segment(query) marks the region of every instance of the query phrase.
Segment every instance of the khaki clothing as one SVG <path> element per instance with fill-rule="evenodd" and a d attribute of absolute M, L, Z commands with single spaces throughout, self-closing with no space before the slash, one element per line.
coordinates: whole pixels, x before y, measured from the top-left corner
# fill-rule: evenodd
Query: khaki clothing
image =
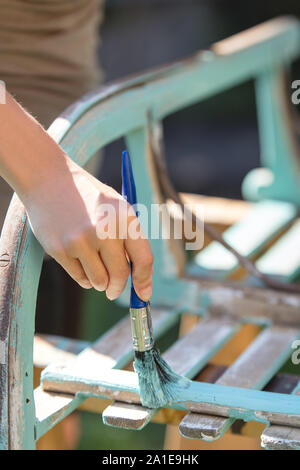
<path fill-rule="evenodd" d="M 81 96 L 100 85 L 101 80 L 101 72 L 97 60 L 97 49 L 99 41 L 99 26 L 102 20 L 104 0 L 0 0 L 0 80 L 4 81 L 7 89 L 46 129 L 51 123 L 64 109 Z M 7 184 L 1 179 L 0 184 L 0 228 L 11 194 Z"/>

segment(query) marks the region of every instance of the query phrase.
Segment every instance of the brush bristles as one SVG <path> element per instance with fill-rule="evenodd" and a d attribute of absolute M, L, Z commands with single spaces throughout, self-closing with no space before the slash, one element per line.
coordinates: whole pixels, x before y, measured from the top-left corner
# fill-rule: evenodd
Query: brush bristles
<path fill-rule="evenodd" d="M 174 372 L 162 357 L 157 349 L 154 346 L 151 350 L 143 352 L 135 351 L 135 355 L 134 368 L 138 375 L 141 401 L 143 405 L 152 408 L 157 408 L 165 406 L 170 402 L 176 401 L 179 397 L 181 391 L 189 386 L 190 382 L 187 378 L 181 376 Z"/>

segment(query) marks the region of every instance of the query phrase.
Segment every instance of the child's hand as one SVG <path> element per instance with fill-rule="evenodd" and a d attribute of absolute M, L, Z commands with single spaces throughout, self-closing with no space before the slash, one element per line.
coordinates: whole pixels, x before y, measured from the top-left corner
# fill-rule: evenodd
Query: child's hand
<path fill-rule="evenodd" d="M 114 299 L 120 295 L 124 288 L 129 274 L 129 269 L 126 253 L 132 263 L 132 273 L 134 286 L 141 299 L 147 301 L 152 295 L 152 266 L 153 258 L 149 242 L 141 236 L 137 239 L 131 236 L 120 238 L 118 231 L 120 227 L 116 224 L 117 234 L 115 238 L 102 239 L 105 226 L 101 228 L 103 219 L 99 214 L 104 203 L 116 209 L 116 213 L 110 216 L 109 221 L 113 225 L 120 212 L 125 220 L 134 222 L 135 227 L 139 225 L 133 210 L 116 191 L 100 182 L 72 161 L 36 121 L 7 92 L 6 103 L 0 105 L 0 173 L 17 193 L 25 205 L 33 232 L 47 253 L 56 259 L 72 277 L 84 288 L 94 287 L 101 291 L 105 290 L 108 298 Z M 119 205 L 120 199 L 124 203 Z"/>
<path fill-rule="evenodd" d="M 35 235 L 47 253 L 55 259 L 82 287 L 87 288 L 93 287 L 100 291 L 106 291 L 107 298 L 116 299 L 124 289 L 130 272 L 126 252 L 132 263 L 132 273 L 134 286 L 137 293 L 142 300 L 149 300 L 152 293 L 152 268 L 153 258 L 149 242 L 142 235 L 137 239 L 130 238 L 130 234 L 127 230 L 123 239 L 118 238 L 123 229 L 117 224 L 120 219 L 128 223 L 133 222 L 134 226 L 139 225 L 133 210 L 115 190 L 102 183 L 68 159 L 64 170 L 48 176 L 42 185 L 30 190 L 23 199 L 25 203 L 31 226 Z M 104 219 L 117 229 L 115 238 L 105 238 L 105 224 L 101 223 Z M 110 215 L 114 220 L 107 219 L 100 210 L 104 204 L 113 209 Z"/>

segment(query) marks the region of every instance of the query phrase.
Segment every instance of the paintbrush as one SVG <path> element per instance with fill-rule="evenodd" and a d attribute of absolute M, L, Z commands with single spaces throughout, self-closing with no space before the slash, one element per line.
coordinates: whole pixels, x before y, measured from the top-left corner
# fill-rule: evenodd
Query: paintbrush
<path fill-rule="evenodd" d="M 188 387 L 190 383 L 188 379 L 177 374 L 172 369 L 161 356 L 159 351 L 155 346 L 153 334 L 150 307 L 150 302 L 145 302 L 139 298 L 135 291 L 131 277 L 130 313 L 134 353 L 135 355 L 134 368 L 138 375 L 140 394 L 142 405 L 152 408 L 164 407 L 167 403 L 178 400 L 181 390 Z M 137 202 L 136 190 L 130 158 L 128 152 L 124 151 L 122 155 L 122 196 L 134 207 L 137 216 L 136 206 Z"/>

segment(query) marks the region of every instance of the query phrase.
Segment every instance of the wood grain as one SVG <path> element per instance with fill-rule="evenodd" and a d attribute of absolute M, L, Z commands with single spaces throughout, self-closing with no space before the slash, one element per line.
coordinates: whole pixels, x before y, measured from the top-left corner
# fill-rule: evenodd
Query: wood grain
<path fill-rule="evenodd" d="M 192 377 L 202 368 L 222 345 L 237 331 L 238 324 L 235 322 L 225 317 L 224 318 L 212 319 L 211 318 L 200 320 L 196 326 L 188 333 L 173 344 L 163 355 L 164 358 L 175 371 L 181 375 Z M 103 414 L 103 419 L 104 423 L 111 426 L 129 429 L 141 429 L 151 420 L 158 410 L 148 409 L 139 405 L 129 405 L 124 408 L 121 403 L 116 402 L 106 408 Z"/>
<path fill-rule="evenodd" d="M 300 427 L 294 427 L 282 425 L 276 425 L 272 424 L 262 433 L 261 438 L 261 444 L 263 448 L 271 450 L 291 450 L 300 449 Z M 300 396 L 300 390 L 299 385 L 294 389 L 294 394 Z"/>
<path fill-rule="evenodd" d="M 256 265 L 261 272 L 282 278 L 285 280 L 292 280 L 296 278 L 300 272 L 300 252 L 299 248 L 300 230 L 300 219 L 297 219 L 288 231 L 262 256 L 257 261 Z"/>
<path fill-rule="evenodd" d="M 260 251 L 265 244 L 289 223 L 295 217 L 297 212 L 295 206 L 291 204 L 277 201 L 263 201 L 255 204 L 246 216 L 226 230 L 223 234 L 223 239 L 244 256 L 251 257 Z M 194 258 L 195 266 L 190 268 L 194 272 L 198 272 L 204 274 L 217 276 L 221 277 L 227 275 L 237 268 L 239 263 L 236 257 L 217 241 L 213 241 Z"/>
<path fill-rule="evenodd" d="M 285 426 L 272 425 L 264 431 L 261 436 L 261 444 L 264 449 L 271 450 L 300 450 L 300 428 L 296 428 Z"/>
<path fill-rule="evenodd" d="M 286 328 L 279 326 L 272 326 L 269 328 L 265 329 L 226 371 L 217 381 L 216 384 L 246 388 L 252 388 L 261 389 L 279 369 L 289 356 L 291 352 L 291 344 L 293 340 L 299 336 L 299 329 L 293 328 Z M 211 405 L 199 404 L 198 407 L 199 413 L 186 415 L 180 425 L 180 431 L 183 436 L 196 439 L 200 439 L 213 440 L 218 438 L 230 427 L 234 420 L 233 418 L 227 419 L 218 415 L 219 408 Z M 201 411 L 206 414 L 200 414 Z"/>
<path fill-rule="evenodd" d="M 113 367 L 124 367 L 133 355 L 132 344 L 132 340 L 129 320 L 127 316 L 121 320 L 112 328 L 95 342 L 84 350 L 70 361 L 51 365 L 50 368 L 58 368 L 59 371 L 62 366 L 68 367 L 72 370 L 76 370 L 83 373 L 89 370 L 94 372 L 108 370 Z M 36 422 L 36 432 L 37 438 L 42 436 L 45 432 L 70 413 L 84 401 L 84 398 L 74 397 L 77 391 L 72 390 L 69 396 L 65 396 L 63 400 L 61 396 L 56 394 L 49 394 L 40 386 L 35 392 Z M 158 337 L 177 321 L 176 315 L 172 314 L 165 310 L 161 309 L 152 309 L 152 313 L 153 329 L 156 337 Z M 112 394 L 111 399 L 115 398 Z"/>
<path fill-rule="evenodd" d="M 191 276 L 186 279 L 192 279 L 199 287 L 200 303 L 207 301 L 207 296 L 209 296 L 209 309 L 211 313 L 225 313 L 231 316 L 259 324 L 265 324 L 271 322 L 275 324 L 280 324 L 294 326 L 299 326 L 300 295 L 292 293 L 247 285 L 240 282 L 223 281 L 208 279 L 203 279 Z"/>

